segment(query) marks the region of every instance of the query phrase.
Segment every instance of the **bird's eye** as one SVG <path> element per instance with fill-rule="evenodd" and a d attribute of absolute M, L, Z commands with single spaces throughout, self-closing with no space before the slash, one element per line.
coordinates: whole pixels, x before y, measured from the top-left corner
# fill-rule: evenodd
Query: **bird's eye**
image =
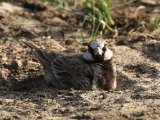
<path fill-rule="evenodd" d="M 107 50 L 105 46 L 101 49 L 104 51 L 106 51 Z"/>

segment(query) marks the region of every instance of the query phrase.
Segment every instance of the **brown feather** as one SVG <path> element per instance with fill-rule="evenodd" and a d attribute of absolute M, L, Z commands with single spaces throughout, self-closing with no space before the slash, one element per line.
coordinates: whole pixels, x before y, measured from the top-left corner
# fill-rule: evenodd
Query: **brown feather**
<path fill-rule="evenodd" d="M 61 52 L 57 52 L 55 51 L 49 52 L 38 47 L 33 43 L 28 41 L 22 41 L 22 42 L 31 48 L 33 52 L 37 57 L 40 61 L 44 67 L 45 71 L 45 75 L 44 77 L 47 83 L 51 84 L 55 87 L 61 89 L 68 89 L 72 88 L 77 89 L 88 89 L 92 88 L 93 85 L 97 86 L 94 88 L 99 88 L 105 90 L 112 90 L 116 89 L 116 70 L 113 63 L 112 64 L 112 59 L 108 60 L 103 60 L 105 54 L 100 54 L 97 59 L 97 56 L 93 54 L 95 53 L 89 53 L 89 54 L 94 56 L 94 58 L 92 62 L 85 60 L 84 56 L 81 54 L 70 53 L 68 54 Z M 96 49 L 96 44 L 102 52 L 105 52 L 105 50 L 101 50 L 104 46 L 104 40 L 101 45 L 101 43 L 99 39 L 97 43 L 95 40 L 90 49 Z M 86 56 L 89 52 L 85 52 Z M 92 51 L 93 50 L 89 51 L 92 52 Z"/>

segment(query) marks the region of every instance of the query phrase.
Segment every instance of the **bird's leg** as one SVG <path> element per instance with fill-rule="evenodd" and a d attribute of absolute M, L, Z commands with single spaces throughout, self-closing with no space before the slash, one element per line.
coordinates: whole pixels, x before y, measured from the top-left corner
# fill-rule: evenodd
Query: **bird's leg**
<path fill-rule="evenodd" d="M 92 83 L 92 89 L 95 90 L 98 88 L 98 78 L 96 74 L 97 74 L 96 70 L 95 69 L 94 72 Z"/>

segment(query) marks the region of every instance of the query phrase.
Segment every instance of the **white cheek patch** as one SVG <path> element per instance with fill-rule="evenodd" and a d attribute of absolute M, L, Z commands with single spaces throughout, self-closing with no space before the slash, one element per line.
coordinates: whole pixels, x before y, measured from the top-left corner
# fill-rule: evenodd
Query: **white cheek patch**
<path fill-rule="evenodd" d="M 104 46 L 104 44 L 99 44 L 99 47 L 102 49 Z"/>
<path fill-rule="evenodd" d="M 82 56 L 84 59 L 90 62 L 93 62 L 94 60 L 94 58 L 93 58 L 91 53 L 87 50 Z"/>
<path fill-rule="evenodd" d="M 105 62 L 106 60 L 110 60 L 113 56 L 113 52 L 109 49 L 108 48 L 106 52 L 105 50 L 104 57 Z"/>

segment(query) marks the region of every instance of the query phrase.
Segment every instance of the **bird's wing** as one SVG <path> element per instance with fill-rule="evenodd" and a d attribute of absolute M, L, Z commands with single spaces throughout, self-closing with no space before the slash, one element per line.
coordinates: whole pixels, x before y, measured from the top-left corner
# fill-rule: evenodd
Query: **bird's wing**
<path fill-rule="evenodd" d="M 69 56 L 64 56 L 56 58 L 52 63 L 52 68 L 51 66 L 52 72 L 53 74 L 56 79 L 56 80 L 61 81 L 62 84 L 69 86 L 74 86 L 74 87 L 79 89 L 80 88 L 82 89 L 90 86 L 93 78 L 93 72 L 89 64 L 85 63 L 81 58 L 80 60 L 80 56 L 76 55 L 67 55 Z"/>
<path fill-rule="evenodd" d="M 48 75 L 51 75 L 51 80 L 49 80 L 50 82 L 53 81 L 53 85 L 56 86 L 62 86 L 62 88 L 68 88 L 73 87 L 77 89 L 86 89 L 86 87 L 88 88 L 91 84 L 93 77 L 93 72 L 89 64 L 88 64 L 82 59 L 80 53 L 79 55 L 75 54 L 66 54 L 55 52 L 51 52 L 49 53 L 45 50 L 41 49 L 34 44 L 34 43 L 28 41 L 24 41 L 24 39 L 22 42 L 31 48 L 34 54 L 35 54 L 42 64 L 46 71 L 50 72 L 49 73 Z"/>

